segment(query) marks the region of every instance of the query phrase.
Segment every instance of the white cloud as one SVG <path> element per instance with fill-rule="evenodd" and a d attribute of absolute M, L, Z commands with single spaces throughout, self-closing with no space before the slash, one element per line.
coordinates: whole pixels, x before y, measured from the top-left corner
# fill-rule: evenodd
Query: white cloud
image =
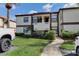
<path fill-rule="evenodd" d="M 45 4 L 43 7 L 44 11 L 49 12 L 50 12 L 53 6 L 53 4 L 51 3 L 47 3 L 49 4 Z"/>
<path fill-rule="evenodd" d="M 79 7 L 79 4 L 77 3 L 66 3 L 64 6 L 64 8 L 75 7 Z"/>
<path fill-rule="evenodd" d="M 16 5 L 12 4 L 12 9 L 16 9 Z"/>
<path fill-rule="evenodd" d="M 33 13 L 37 13 L 37 11 L 35 10 L 31 10 L 30 9 L 29 14 Z"/>

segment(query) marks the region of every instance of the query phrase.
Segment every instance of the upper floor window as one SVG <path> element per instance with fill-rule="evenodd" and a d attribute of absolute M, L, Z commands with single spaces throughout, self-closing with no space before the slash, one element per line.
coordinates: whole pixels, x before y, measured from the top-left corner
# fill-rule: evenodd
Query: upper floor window
<path fill-rule="evenodd" d="M 40 16 L 37 17 L 37 21 L 38 23 L 42 22 L 42 17 Z"/>
<path fill-rule="evenodd" d="M 33 23 L 37 23 L 37 16 L 33 16 Z"/>
<path fill-rule="evenodd" d="M 38 23 L 42 22 L 42 17 L 40 16 L 33 16 L 33 23 Z"/>
<path fill-rule="evenodd" d="M 24 17 L 24 23 L 28 22 L 29 18 L 30 17 Z"/>
<path fill-rule="evenodd" d="M 52 15 L 52 22 L 57 22 L 57 15 Z"/>
<path fill-rule="evenodd" d="M 49 22 L 49 16 L 45 16 L 44 18 L 44 22 Z"/>

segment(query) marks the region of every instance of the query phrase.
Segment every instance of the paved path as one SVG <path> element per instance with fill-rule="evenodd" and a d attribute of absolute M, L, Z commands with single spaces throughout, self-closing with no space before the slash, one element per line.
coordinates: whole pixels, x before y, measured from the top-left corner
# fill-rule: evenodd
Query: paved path
<path fill-rule="evenodd" d="M 46 46 L 42 54 L 40 55 L 43 56 L 62 56 L 62 53 L 60 51 L 59 46 L 65 41 L 60 38 L 58 37 L 57 36 L 56 40 L 55 40 L 50 44 L 48 44 L 47 48 Z"/>

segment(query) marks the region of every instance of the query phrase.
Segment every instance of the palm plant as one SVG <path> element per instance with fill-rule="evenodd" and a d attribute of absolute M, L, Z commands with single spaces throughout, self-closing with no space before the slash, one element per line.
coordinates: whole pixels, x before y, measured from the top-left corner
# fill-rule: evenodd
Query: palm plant
<path fill-rule="evenodd" d="M 7 22 L 7 26 L 9 29 L 9 19 L 10 9 L 12 8 L 12 4 L 10 3 L 6 3 L 5 8 L 6 6 L 7 12 L 7 19 L 6 24 Z"/>
<path fill-rule="evenodd" d="M 16 5 L 16 3 L 6 3 L 5 8 L 6 6 L 7 12 L 7 19 L 6 24 L 7 22 L 7 26 L 9 29 L 9 21 L 10 15 L 10 11 L 12 7 L 12 5 Z"/>

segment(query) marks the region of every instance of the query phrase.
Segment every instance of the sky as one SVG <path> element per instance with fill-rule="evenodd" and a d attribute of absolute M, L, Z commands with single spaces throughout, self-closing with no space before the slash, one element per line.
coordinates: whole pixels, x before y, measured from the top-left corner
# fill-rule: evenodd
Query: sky
<path fill-rule="evenodd" d="M 41 12 L 55 12 L 59 10 L 61 8 L 69 7 L 69 4 L 71 6 L 75 5 L 76 7 L 76 4 L 72 4 L 62 3 L 17 3 L 16 5 L 12 5 L 12 7 L 10 11 L 10 19 L 17 21 L 14 19 L 16 19 L 15 16 L 17 14 L 27 14 Z M 0 5 L 0 16 L 6 16 L 7 13 L 6 12 L 5 4 L 3 3 L 1 4 Z"/>

